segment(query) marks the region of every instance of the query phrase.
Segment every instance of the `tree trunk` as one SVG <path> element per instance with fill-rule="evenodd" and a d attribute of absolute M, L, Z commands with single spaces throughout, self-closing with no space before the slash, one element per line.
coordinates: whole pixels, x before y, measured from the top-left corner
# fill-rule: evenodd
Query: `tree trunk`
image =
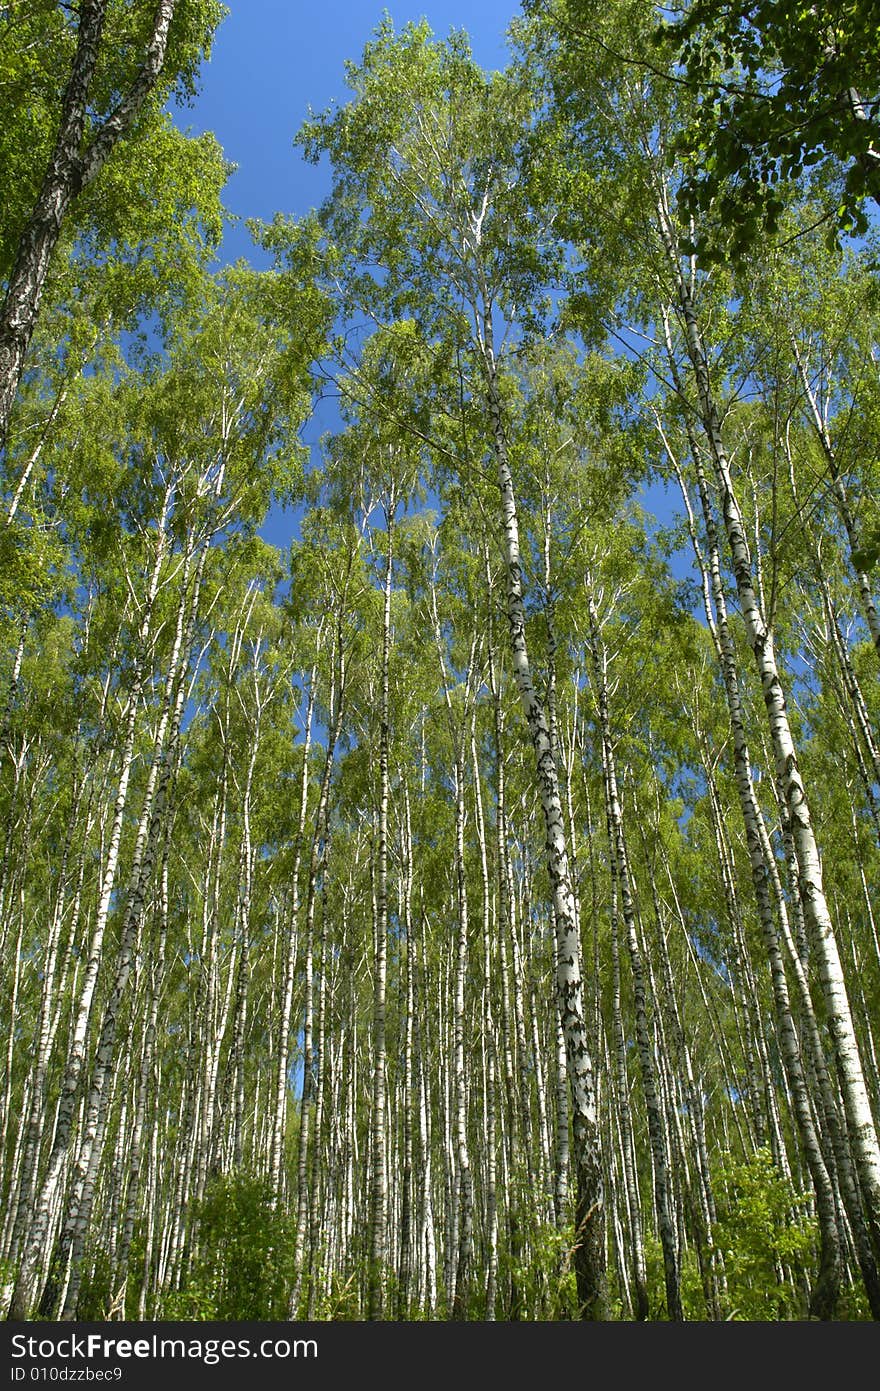
<path fill-rule="evenodd" d="M 574 1261 L 581 1317 L 600 1320 L 605 1314 L 605 1257 L 603 1181 L 593 1070 L 585 1024 L 580 958 L 579 930 L 572 893 L 559 784 L 545 714 L 533 682 L 526 642 L 523 585 L 516 503 L 504 429 L 492 338 L 491 307 L 484 317 L 484 364 L 490 423 L 495 454 L 502 511 L 507 572 L 507 608 L 514 675 L 535 754 L 539 789 L 546 830 L 547 866 L 552 891 L 556 937 L 556 986 L 565 1042 L 572 1101 L 573 1160 L 576 1179 L 576 1248 Z"/>
<path fill-rule="evenodd" d="M 606 660 L 590 579 L 586 576 L 590 648 L 593 666 L 602 750 L 610 857 L 615 867 L 632 976 L 636 1032 L 653 1165 L 655 1203 L 664 1265 L 667 1314 L 670 1320 L 682 1321 L 679 1267 L 680 1259 L 673 1218 L 669 1173 L 667 1168 L 665 1128 L 658 1092 L 655 1063 L 649 1029 L 644 968 L 636 930 L 634 897 L 617 782 L 616 765 L 611 733 Z"/>
<path fill-rule="evenodd" d="M 116 145 L 124 138 L 143 108 L 162 70 L 176 0 L 159 0 L 142 64 L 129 90 L 122 95 L 82 148 L 93 80 L 101 52 L 102 34 L 108 6 L 105 0 L 82 0 L 79 10 L 76 53 L 62 101 L 60 122 L 55 144 L 39 194 L 21 236 L 0 315 L 0 451 L 5 446 L 10 416 L 38 313 L 48 268 L 72 203 L 103 168 Z"/>
<path fill-rule="evenodd" d="M 393 500 L 386 508 L 387 551 L 383 598 L 379 725 L 379 806 L 376 857 L 376 899 L 373 1012 L 373 1062 L 371 1116 L 371 1172 L 368 1319 L 381 1320 L 385 1315 L 385 1268 L 387 1256 L 387 1186 L 385 1109 L 387 1084 L 386 1022 L 388 904 L 387 870 L 388 856 L 389 758 L 389 668 L 390 664 L 394 507 Z"/>
<path fill-rule="evenodd" d="M 790 816 L 798 870 L 799 888 L 825 999 L 828 1023 L 840 1073 L 847 1123 L 876 1252 L 880 1252 L 880 1149 L 866 1084 L 834 927 L 824 892 L 822 870 L 806 791 L 802 780 L 771 635 L 758 602 L 751 559 L 720 428 L 720 420 L 712 390 L 708 362 L 689 289 L 681 271 L 678 250 L 669 215 L 661 199 L 658 204 L 659 229 L 675 279 L 678 305 L 685 331 L 687 351 L 696 384 L 699 416 L 714 467 L 739 603 L 762 688 L 776 764 L 776 771 Z"/>

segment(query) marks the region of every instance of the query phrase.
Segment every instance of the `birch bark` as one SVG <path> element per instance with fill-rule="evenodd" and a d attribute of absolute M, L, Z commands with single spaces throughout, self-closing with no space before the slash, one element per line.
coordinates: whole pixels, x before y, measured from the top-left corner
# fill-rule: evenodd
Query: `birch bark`
<path fill-rule="evenodd" d="M 101 52 L 108 0 L 83 0 L 79 12 L 76 53 L 63 96 L 59 126 L 52 155 L 38 196 L 20 237 L 0 316 L 0 450 L 5 445 L 9 420 L 38 313 L 50 262 L 72 203 L 99 173 L 120 141 L 125 137 L 140 114 L 164 67 L 170 27 L 178 0 L 158 0 L 142 63 L 128 90 L 120 94 L 115 105 L 82 146 L 95 74 Z"/>
<path fill-rule="evenodd" d="M 603 1318 L 605 1253 L 603 1182 L 593 1067 L 585 1025 L 578 927 L 570 878 L 563 811 L 546 716 L 533 681 L 526 640 L 518 518 L 498 387 L 490 298 L 484 293 L 482 354 L 490 422 L 498 476 L 507 569 L 507 605 L 513 672 L 536 757 L 538 782 L 546 830 L 547 867 L 552 889 L 556 939 L 556 989 L 564 1036 L 572 1100 L 573 1158 L 577 1184 L 575 1225 L 577 1246 L 574 1261 L 581 1314 L 587 1318 Z"/>
<path fill-rule="evenodd" d="M 777 773 L 790 817 L 798 871 L 799 888 L 824 995 L 829 1028 L 840 1073 L 847 1123 L 876 1252 L 880 1247 L 880 1148 L 867 1088 L 835 930 L 824 891 L 821 863 L 806 790 L 801 776 L 772 638 L 758 600 L 753 565 L 722 434 L 719 414 L 712 388 L 709 364 L 689 286 L 681 270 L 679 249 L 662 190 L 657 202 L 657 224 L 676 289 L 677 305 L 684 330 L 688 358 L 696 387 L 699 417 L 714 469 L 738 599 L 763 692 Z"/>

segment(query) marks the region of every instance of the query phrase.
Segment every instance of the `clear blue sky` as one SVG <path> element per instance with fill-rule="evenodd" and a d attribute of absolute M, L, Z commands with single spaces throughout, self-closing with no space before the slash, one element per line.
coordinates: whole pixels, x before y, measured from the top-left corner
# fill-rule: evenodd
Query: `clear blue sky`
<path fill-rule="evenodd" d="M 426 18 L 437 37 L 446 37 L 452 28 L 467 30 L 476 59 L 487 68 L 503 67 L 507 60 L 505 31 L 520 7 L 516 0 L 395 0 L 383 6 L 380 0 L 225 0 L 230 12 L 219 29 L 211 61 L 202 70 L 201 92 L 194 107 L 177 112 L 178 123 L 197 132 L 214 131 L 228 159 L 238 166 L 226 189 L 226 204 L 237 217 L 269 219 L 278 211 L 301 217 L 328 192 L 326 172 L 305 163 L 291 142 L 308 113 L 348 99 L 344 76 L 344 60 L 357 60 L 386 10 L 399 31 L 408 21 Z M 250 256 L 251 242 L 243 226 L 227 233 L 223 259 Z"/>

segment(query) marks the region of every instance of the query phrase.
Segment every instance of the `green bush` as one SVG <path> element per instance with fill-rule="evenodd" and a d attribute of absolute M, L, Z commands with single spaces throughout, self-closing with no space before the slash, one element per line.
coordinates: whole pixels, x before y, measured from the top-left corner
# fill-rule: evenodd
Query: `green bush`
<path fill-rule="evenodd" d="M 274 1209 L 271 1187 L 266 1181 L 241 1170 L 212 1179 L 195 1215 L 194 1238 L 195 1255 L 187 1278 L 180 1290 L 169 1293 L 162 1302 L 162 1318 L 223 1321 L 278 1320 L 287 1318 L 287 1303 L 293 1280 L 293 1224 L 287 1214 Z"/>
<path fill-rule="evenodd" d="M 577 1290 L 572 1261 L 574 1246 L 574 1232 L 573 1223 L 560 1228 L 553 1223 L 540 1220 L 534 1213 L 526 1213 L 521 1216 L 518 1240 L 513 1248 L 508 1241 L 502 1241 L 499 1257 L 498 1285 L 500 1293 L 509 1285 L 515 1292 L 518 1318 L 531 1320 L 563 1320 L 575 1318 L 577 1309 Z M 499 1299 L 498 1318 L 506 1316 Z"/>
<path fill-rule="evenodd" d="M 810 1196 L 796 1192 L 788 1179 L 776 1168 L 768 1148 L 760 1148 L 747 1160 L 735 1161 L 728 1155 L 716 1175 L 716 1199 L 719 1213 L 714 1236 L 722 1252 L 728 1291 L 729 1317 L 745 1320 L 771 1320 L 805 1317 L 804 1291 L 779 1280 L 779 1270 L 797 1271 L 813 1264 L 816 1238 L 816 1222 L 805 1212 Z"/>
<path fill-rule="evenodd" d="M 111 1288 L 111 1265 L 109 1257 L 102 1248 L 95 1252 L 92 1263 L 85 1268 L 76 1308 L 76 1318 L 86 1321 L 101 1321 L 107 1318 L 112 1302 L 114 1292 Z"/>
<path fill-rule="evenodd" d="M 681 1258 L 679 1276 L 682 1307 L 685 1321 L 700 1321 L 709 1318 L 696 1251 L 689 1247 Z M 667 1320 L 663 1253 L 660 1240 L 649 1233 L 644 1240 L 649 1317 L 651 1321 Z M 617 1300 L 618 1318 L 624 1317 L 621 1303 Z"/>

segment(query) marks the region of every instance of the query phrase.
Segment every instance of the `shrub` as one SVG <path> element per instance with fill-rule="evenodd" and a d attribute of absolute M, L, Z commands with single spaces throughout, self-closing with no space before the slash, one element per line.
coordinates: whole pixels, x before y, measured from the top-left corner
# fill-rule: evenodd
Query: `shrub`
<path fill-rule="evenodd" d="M 790 1283 L 780 1283 L 779 1270 L 797 1270 L 812 1262 L 815 1248 L 815 1222 L 806 1212 L 810 1195 L 797 1193 L 789 1180 L 775 1167 L 770 1150 L 762 1147 L 744 1161 L 735 1161 L 728 1155 L 716 1175 L 717 1222 L 715 1236 L 723 1255 L 731 1317 L 747 1320 L 760 1320 L 804 1317 L 804 1294 Z"/>
<path fill-rule="evenodd" d="M 286 1213 L 275 1210 L 271 1187 L 266 1181 L 243 1170 L 213 1178 L 195 1214 L 195 1255 L 185 1284 L 162 1300 L 163 1318 L 225 1321 L 280 1320 L 287 1317 L 287 1302 L 293 1279 L 293 1225 Z"/>

